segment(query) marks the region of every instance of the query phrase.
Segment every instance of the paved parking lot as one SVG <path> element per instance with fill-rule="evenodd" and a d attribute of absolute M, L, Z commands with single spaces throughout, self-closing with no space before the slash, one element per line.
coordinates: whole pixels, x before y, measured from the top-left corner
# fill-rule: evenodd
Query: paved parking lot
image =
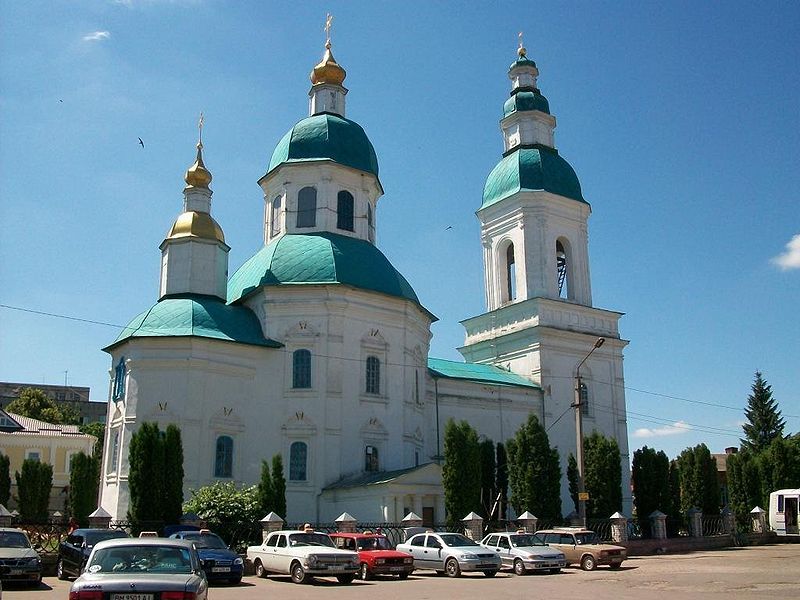
<path fill-rule="evenodd" d="M 557 575 L 527 575 L 519 578 L 505 571 L 491 580 L 478 573 L 451 580 L 425 571 L 417 572 L 405 581 L 388 578 L 367 582 L 357 581 L 350 585 L 340 585 L 334 580 L 320 579 L 311 585 L 295 585 L 286 577 L 271 577 L 265 580 L 247 576 L 238 587 L 212 587 L 209 600 L 292 599 L 371 599 L 390 600 L 467 598 L 477 600 L 539 599 L 556 600 L 645 600 L 650 599 L 689 600 L 704 599 L 727 600 L 779 598 L 783 600 L 800 597 L 800 543 L 747 548 L 741 548 L 668 556 L 631 558 L 616 572 L 602 566 L 592 573 L 570 568 Z M 38 589 L 5 587 L 2 600 L 67 600 L 70 583 L 46 577 L 44 584 Z"/>

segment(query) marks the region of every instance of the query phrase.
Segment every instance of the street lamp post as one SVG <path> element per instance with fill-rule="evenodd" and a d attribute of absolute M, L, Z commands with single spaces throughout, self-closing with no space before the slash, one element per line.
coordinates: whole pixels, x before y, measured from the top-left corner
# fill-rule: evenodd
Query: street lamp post
<path fill-rule="evenodd" d="M 574 373 L 575 386 L 574 395 L 574 402 L 572 406 L 575 410 L 576 436 L 576 456 L 578 471 L 578 514 L 581 525 L 585 528 L 587 524 L 586 519 L 586 502 L 584 468 L 582 417 L 581 409 L 582 405 L 581 391 L 582 385 L 580 374 L 580 368 L 594 351 L 603 345 L 606 339 L 600 336 L 595 342 L 592 348 L 580 362 L 576 365 Z"/>

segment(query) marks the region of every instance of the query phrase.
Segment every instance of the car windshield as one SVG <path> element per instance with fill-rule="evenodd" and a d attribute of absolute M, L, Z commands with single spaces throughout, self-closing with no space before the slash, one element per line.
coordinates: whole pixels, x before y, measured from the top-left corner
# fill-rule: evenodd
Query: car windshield
<path fill-rule="evenodd" d="M 109 539 L 125 538 L 129 536 L 124 531 L 112 529 L 108 530 L 85 532 L 86 545 L 90 547 L 101 541 Z"/>
<path fill-rule="evenodd" d="M 365 538 L 361 538 L 357 540 L 358 548 L 360 550 L 391 550 L 392 548 L 390 543 L 386 537 L 380 536 Z"/>
<path fill-rule="evenodd" d="M 545 545 L 544 541 L 538 536 L 534 534 L 515 534 L 510 536 L 511 544 L 515 547 L 542 546 Z"/>
<path fill-rule="evenodd" d="M 163 573 L 188 574 L 192 572 L 192 564 L 189 549 L 184 547 L 151 545 L 127 545 L 125 546 L 116 546 L 95 550 L 85 571 L 94 574 L 123 573 Z"/>
<path fill-rule="evenodd" d="M 314 546 L 335 547 L 335 545 L 327 534 L 319 533 L 307 533 L 303 532 L 290 534 L 289 541 L 290 546 Z"/>
<path fill-rule="evenodd" d="M 30 548 L 31 544 L 23 532 L 8 531 L 4 531 L 0 533 L 0 547 L 11 548 Z"/>
<path fill-rule="evenodd" d="M 186 540 L 193 541 L 197 549 L 227 549 L 227 546 L 224 542 L 218 535 L 211 533 L 191 533 L 187 534 L 185 533 L 180 536 Z"/>
<path fill-rule="evenodd" d="M 442 540 L 445 545 L 452 547 L 473 546 L 477 546 L 478 544 L 472 540 L 462 535 L 458 534 L 440 534 L 439 536 Z"/>
<path fill-rule="evenodd" d="M 577 545 L 597 544 L 601 543 L 595 532 L 586 532 L 584 533 L 576 533 L 575 536 Z"/>

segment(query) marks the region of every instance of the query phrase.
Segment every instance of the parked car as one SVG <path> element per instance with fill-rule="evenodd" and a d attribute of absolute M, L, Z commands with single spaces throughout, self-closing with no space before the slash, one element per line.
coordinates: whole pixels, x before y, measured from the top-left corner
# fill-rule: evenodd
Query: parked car
<path fill-rule="evenodd" d="M 370 580 L 376 575 L 396 575 L 401 579 L 407 578 L 414 570 L 413 558 L 411 554 L 394 550 L 388 539 L 383 534 L 361 533 L 345 533 L 337 532 L 329 535 L 338 548 L 357 552 L 360 560 L 359 577 L 363 580 Z"/>
<path fill-rule="evenodd" d="M 608 565 L 613 569 L 617 569 L 626 558 L 626 551 L 624 547 L 605 543 L 601 541 L 595 532 L 581 528 L 566 527 L 538 531 L 536 532 L 548 545 L 563 552 L 568 564 L 579 564 L 582 569 L 589 571 L 594 569 L 599 565 Z"/>
<path fill-rule="evenodd" d="M 427 532 L 414 535 L 404 543 L 397 545 L 396 550 L 409 553 L 413 556 L 415 568 L 432 569 L 440 573 L 446 573 L 451 577 L 459 577 L 463 571 L 482 571 L 486 577 L 494 577 L 502 565 L 500 556 L 496 551 L 485 548 L 463 535 L 456 533 L 441 533 Z"/>
<path fill-rule="evenodd" d="M 128 534 L 124 530 L 116 529 L 103 529 L 79 528 L 68 534 L 67 538 L 59 544 L 58 552 L 57 573 L 58 579 L 65 580 L 71 577 L 78 577 L 81 573 L 95 544 L 106 539 L 128 538 Z"/>
<path fill-rule="evenodd" d="M 565 554 L 558 549 L 549 547 L 538 535 L 521 532 L 500 532 L 487 535 L 481 542 L 482 546 L 496 551 L 500 556 L 504 567 L 513 569 L 515 574 L 522 575 L 529 571 L 548 571 L 552 573 L 558 573 L 566 564 Z"/>
<path fill-rule="evenodd" d="M 69 594 L 69 600 L 98 600 L 102 597 L 132 600 L 148 600 L 173 598 L 183 600 L 208 600 L 208 582 L 201 567 L 199 555 L 191 542 L 177 539 L 148 537 L 129 539 L 114 539 L 98 542 L 93 548 L 84 571 L 72 584 Z"/>
<path fill-rule="evenodd" d="M 335 576 L 340 583 L 350 584 L 358 572 L 360 563 L 358 553 L 337 548 L 329 536 L 324 533 L 307 529 L 303 531 L 272 531 L 261 545 L 247 547 L 247 559 L 252 562 L 257 576 L 266 577 L 269 573 L 278 574 L 289 574 L 294 583 L 308 583 L 315 576 Z"/>
<path fill-rule="evenodd" d="M 36 586 L 42 581 L 42 562 L 38 554 L 34 549 L 26 533 L 20 529 L 12 528 L 0 528 L 0 578 L 4 581 L 18 581 L 25 582 L 32 586 Z"/>
<path fill-rule="evenodd" d="M 194 543 L 202 562 L 202 566 L 209 582 L 223 580 L 235 585 L 241 583 L 243 572 L 243 560 L 237 553 L 230 549 L 218 535 L 206 529 L 202 529 L 198 531 L 180 531 L 173 534 L 169 538 L 188 540 Z"/>

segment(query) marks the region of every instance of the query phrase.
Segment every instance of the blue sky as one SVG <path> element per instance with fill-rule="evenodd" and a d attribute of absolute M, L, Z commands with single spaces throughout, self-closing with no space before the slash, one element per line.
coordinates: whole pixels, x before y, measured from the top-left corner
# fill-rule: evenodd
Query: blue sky
<path fill-rule="evenodd" d="M 261 247 L 263 198 L 257 183 L 279 138 L 307 112 L 308 73 L 323 53 L 325 12 L 334 13 L 333 52 L 348 72 L 348 116 L 363 125 L 377 150 L 385 192 L 378 213 L 378 245 L 413 285 L 423 304 L 441 319 L 434 327 L 431 356 L 456 360 L 465 335 L 459 321 L 485 311 L 477 210 L 486 176 L 502 155 L 499 121 L 510 86 L 506 72 L 515 55 L 518 30 L 540 70 L 539 85 L 558 121 L 556 145 L 578 174 L 593 211 L 589 226 L 594 306 L 625 312 L 620 331 L 628 341 L 625 364 L 631 450 L 648 444 L 672 455 L 703 441 L 715 452 L 738 443 L 743 411 L 756 368 L 765 373 L 791 432 L 800 431 L 800 398 L 795 380 L 800 368 L 800 170 L 800 84 L 799 3 L 618 2 L 248 2 L 139 0 L 82 2 L 3 2 L 0 32 L 0 380 L 61 384 L 90 386 L 93 400 L 106 399 L 110 358 L 99 349 L 114 340 L 120 327 L 158 299 L 159 244 L 182 207 L 183 172 L 193 162 L 198 113 L 205 112 L 204 156 L 213 176 L 213 213 L 226 232 L 232 272 Z M 20 311 L 9 307 L 73 317 L 79 321 Z"/>

